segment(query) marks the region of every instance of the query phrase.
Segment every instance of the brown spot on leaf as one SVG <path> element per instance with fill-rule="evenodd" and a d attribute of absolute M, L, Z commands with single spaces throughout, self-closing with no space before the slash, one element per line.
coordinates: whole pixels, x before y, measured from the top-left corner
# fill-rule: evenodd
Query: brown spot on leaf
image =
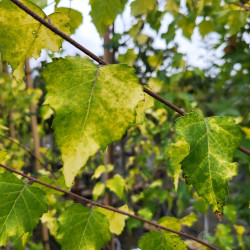
<path fill-rule="evenodd" d="M 223 214 L 216 210 L 215 212 L 218 219 L 221 221 L 222 219 Z"/>

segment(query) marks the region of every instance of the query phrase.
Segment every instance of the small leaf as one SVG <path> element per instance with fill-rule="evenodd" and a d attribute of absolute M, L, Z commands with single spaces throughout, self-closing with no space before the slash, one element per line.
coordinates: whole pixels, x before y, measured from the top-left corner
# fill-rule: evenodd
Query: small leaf
<path fill-rule="evenodd" d="M 58 239 L 62 246 L 62 250 L 69 250 L 90 249 L 97 250 L 101 249 L 103 245 L 111 239 L 111 234 L 109 228 L 109 223 L 107 217 L 101 213 L 98 212 L 93 209 L 90 209 L 79 204 L 74 204 L 66 209 L 59 218 L 59 224 Z"/>
<path fill-rule="evenodd" d="M 50 210 L 42 216 L 41 221 L 42 223 L 46 223 L 46 225 L 48 228 L 50 232 L 50 234 L 51 234 L 55 237 L 57 236 L 58 224 L 57 220 L 55 216 L 57 211 L 55 209 L 51 209 L 53 210 Z"/>
<path fill-rule="evenodd" d="M 38 6 L 42 9 L 46 7 L 47 5 L 47 0 L 31 0 L 31 2 L 32 2 Z"/>
<path fill-rule="evenodd" d="M 50 50 L 53 52 L 57 52 L 61 46 L 63 39 L 38 22 L 9 0 L 2 0 L 0 3 L 0 27 L 1 25 L 0 34 L 0 51 L 3 61 L 7 61 L 12 67 L 14 76 L 17 80 L 21 80 L 24 76 L 24 61 L 29 57 L 34 57 L 36 60 L 40 55 L 40 51 L 45 48 Z M 49 16 L 51 23 L 63 32 L 70 36 L 70 25 L 69 27 L 70 18 L 62 13 L 54 13 Z M 43 18 L 46 17 L 45 13 L 37 6 L 33 3 L 27 0 L 22 0 L 22 3 L 26 5 L 30 9 Z"/>
<path fill-rule="evenodd" d="M 131 3 L 131 14 L 134 16 L 142 15 L 143 14 L 147 14 L 147 12 L 154 9 L 157 4 L 157 0 L 136 0 Z"/>
<path fill-rule="evenodd" d="M 112 142 L 121 139 L 126 130 L 136 123 L 137 114 L 136 109 L 137 105 L 144 100 L 144 94 L 142 88 L 138 83 L 138 79 L 134 74 L 134 70 L 130 67 L 126 65 L 110 65 L 98 67 L 90 61 L 82 58 L 73 58 L 67 57 L 66 59 L 60 58 L 47 65 L 43 72 L 43 77 L 45 80 L 48 93 L 46 97 L 45 104 L 49 104 L 55 111 L 55 118 L 53 122 L 53 127 L 55 130 L 55 136 L 57 144 L 61 151 L 64 164 L 63 172 L 67 186 L 71 186 L 75 176 L 78 172 L 85 164 L 90 156 L 94 155 L 100 148 L 103 149 Z M 57 87 L 60 80 L 60 88 Z"/>
<path fill-rule="evenodd" d="M 119 54 L 118 58 L 119 62 L 126 64 L 130 66 L 133 66 L 134 62 L 137 57 L 137 56 L 133 49 L 128 49 L 126 53 L 124 54 Z"/>
<path fill-rule="evenodd" d="M 157 222 L 161 225 L 172 229 L 177 231 L 181 231 L 181 224 L 179 220 L 180 219 L 178 219 L 174 217 L 166 216 L 161 218 L 159 218 L 161 219 Z M 173 234 L 173 233 L 168 232 L 168 233 Z"/>
<path fill-rule="evenodd" d="M 59 8 L 57 8 L 56 11 L 57 12 L 63 13 L 68 16 L 71 20 L 70 19 L 69 24 L 71 27 L 71 32 L 74 33 L 77 28 L 82 24 L 83 18 L 81 12 L 78 11 L 71 8 L 61 7 Z"/>
<path fill-rule="evenodd" d="M 114 167 L 113 165 L 109 164 L 107 166 L 101 165 L 97 167 L 94 173 L 91 178 L 92 179 L 98 179 L 103 173 L 112 171 Z"/>
<path fill-rule="evenodd" d="M 170 234 L 164 230 L 158 231 L 153 230 L 148 233 L 144 234 L 140 239 L 138 245 L 141 250 L 153 250 L 151 249 L 158 250 L 183 249 L 187 249 L 186 245 L 184 243 L 180 238 L 178 235 Z"/>
<path fill-rule="evenodd" d="M 148 220 L 152 220 L 154 214 L 153 213 L 150 209 L 149 207 L 145 207 L 138 210 L 138 215 L 143 218 Z"/>
<path fill-rule="evenodd" d="M 100 212 L 106 216 L 109 220 L 110 227 L 109 227 L 111 232 L 116 234 L 119 235 L 121 234 L 125 226 L 125 221 L 128 217 L 128 216 L 111 211 L 100 207 L 97 207 L 96 210 Z M 130 211 L 127 205 L 122 206 L 117 209 L 124 211 L 125 212 L 130 212 Z"/>
<path fill-rule="evenodd" d="M 202 118 L 197 112 L 192 112 L 178 119 L 175 128 L 176 133 L 184 137 L 190 147 L 190 153 L 181 163 L 184 176 L 188 184 L 192 184 L 196 188 L 198 195 L 206 199 L 207 202 L 211 205 L 212 209 L 216 214 L 218 218 L 221 218 L 223 211 L 223 207 L 225 203 L 225 198 L 228 193 L 228 186 L 227 181 L 237 174 L 237 163 L 231 163 L 233 158 L 233 153 L 240 144 L 241 140 L 241 132 L 239 126 L 229 117 L 216 117 Z"/>
<path fill-rule="evenodd" d="M 113 24 L 118 14 L 121 14 L 123 11 L 127 0 L 104 0 L 106 1 L 100 0 L 90 0 L 91 9 L 90 14 L 91 17 L 93 22 L 96 27 L 96 28 L 99 33 L 100 37 L 102 37 L 104 32 L 107 27 Z"/>
<path fill-rule="evenodd" d="M 121 199 L 123 198 L 123 194 L 125 186 L 125 182 L 123 178 L 118 174 L 117 174 L 111 179 L 107 180 L 106 186 L 113 192 Z"/>
<path fill-rule="evenodd" d="M 45 193 L 41 189 L 32 186 L 20 180 L 14 175 L 8 172 L 3 172 L 5 173 L 0 174 L 0 236 L 0 246 L 5 245 L 8 239 L 13 237 L 16 239 L 20 237 L 27 232 L 31 232 L 37 224 L 39 220 L 43 213 L 47 212 L 47 201 Z"/>
<path fill-rule="evenodd" d="M 181 224 L 186 226 L 191 227 L 195 221 L 196 222 L 198 220 L 197 217 L 197 215 L 193 213 L 190 213 L 190 214 L 186 216 L 181 219 L 180 220 Z"/>
<path fill-rule="evenodd" d="M 170 156 L 170 165 L 168 170 L 169 174 L 173 177 L 174 181 L 175 190 L 177 190 L 178 186 L 179 179 L 181 171 L 181 166 L 180 162 L 188 155 L 189 151 L 189 146 L 187 142 L 185 141 L 183 137 L 182 138 L 175 142 L 167 146 L 166 152 L 168 156 L 169 158 Z"/>
<path fill-rule="evenodd" d="M 105 190 L 105 184 L 100 182 L 97 182 L 95 186 L 94 187 L 92 192 L 94 201 L 98 200 L 99 196 L 103 195 Z"/>

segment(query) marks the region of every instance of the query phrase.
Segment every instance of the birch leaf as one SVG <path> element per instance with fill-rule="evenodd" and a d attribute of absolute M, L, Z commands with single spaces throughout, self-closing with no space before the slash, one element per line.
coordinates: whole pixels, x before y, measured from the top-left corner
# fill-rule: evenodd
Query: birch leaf
<path fill-rule="evenodd" d="M 40 55 L 41 50 L 45 48 L 51 50 L 52 52 L 56 52 L 60 49 L 63 39 L 38 22 L 9 0 L 2 0 L 0 3 L 0 44 L 0 51 L 3 61 L 7 61 L 12 67 L 14 76 L 17 80 L 21 80 L 24 76 L 24 62 L 26 58 L 31 57 L 37 59 Z M 62 13 L 54 13 L 48 16 L 51 23 L 63 32 L 70 36 L 70 18 Z M 45 13 L 37 6 L 33 3 L 27 0 L 22 0 L 20 1 L 30 9 L 43 18 L 46 18 Z"/>
<path fill-rule="evenodd" d="M 49 104 L 55 111 L 55 118 L 53 122 L 53 126 L 55 133 L 56 142 L 61 151 L 64 164 L 63 172 L 67 186 L 71 186 L 75 176 L 78 172 L 85 164 L 90 156 L 94 155 L 100 148 L 103 149 L 112 142 L 121 139 L 126 130 L 137 122 L 137 115 L 141 115 L 142 110 L 136 110 L 136 108 L 144 99 L 144 93 L 132 68 L 126 65 L 110 65 L 98 67 L 90 61 L 85 59 L 68 57 L 65 59 L 55 59 L 52 63 L 48 64 L 43 72 L 43 78 L 45 79 L 48 93 L 46 97 L 45 104 Z M 60 82 L 60 88 L 57 86 Z"/>
<path fill-rule="evenodd" d="M 109 223 L 107 217 L 93 209 L 92 210 L 79 204 L 74 204 L 66 209 L 59 218 L 59 225 L 58 239 L 62 246 L 62 250 L 65 250 L 72 249 L 70 250 L 88 249 L 98 250 L 102 248 L 103 245 L 111 239 L 111 234 L 109 230 Z"/>
<path fill-rule="evenodd" d="M 0 246 L 5 245 L 9 238 L 13 238 L 17 239 L 27 232 L 32 232 L 34 228 L 37 224 L 39 220 L 43 213 L 47 212 L 47 201 L 45 192 L 38 188 L 25 183 L 14 175 L 8 172 L 3 172 L 5 173 L 0 174 L 0 238 Z"/>
<path fill-rule="evenodd" d="M 104 32 L 107 27 L 113 24 L 118 14 L 121 14 L 123 11 L 127 0 L 108 0 L 102 1 L 104 0 L 90 0 L 91 10 L 90 14 L 92 18 L 92 20 L 96 28 L 99 33 L 100 37 L 102 37 Z"/>
<path fill-rule="evenodd" d="M 128 217 L 128 216 L 111 211 L 100 207 L 95 208 L 101 213 L 102 213 L 107 216 L 108 220 L 109 218 L 110 230 L 111 232 L 116 234 L 119 235 L 121 234 L 125 226 L 125 221 Z M 118 209 L 128 213 L 131 212 L 128 207 L 129 206 L 125 205 L 123 206 L 118 208 Z"/>
<path fill-rule="evenodd" d="M 240 144 L 241 140 L 241 132 L 239 126 L 229 117 L 216 117 L 202 118 L 197 112 L 192 112 L 178 119 L 175 128 L 176 133 L 184 137 L 190 147 L 190 151 L 188 155 L 181 163 L 184 176 L 188 184 L 192 184 L 196 188 L 198 195 L 206 199 L 219 219 L 221 219 L 225 202 L 225 198 L 228 193 L 228 180 L 237 174 L 237 163 L 232 163 L 233 157 L 233 153 Z"/>

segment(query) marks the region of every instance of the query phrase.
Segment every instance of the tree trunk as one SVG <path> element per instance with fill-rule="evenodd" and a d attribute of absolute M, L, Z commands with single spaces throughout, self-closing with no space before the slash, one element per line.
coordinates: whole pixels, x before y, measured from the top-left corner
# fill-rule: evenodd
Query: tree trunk
<path fill-rule="evenodd" d="M 104 61 L 111 64 L 114 62 L 114 56 L 109 47 L 107 46 L 109 45 L 111 41 L 110 36 L 111 34 L 110 27 L 107 27 L 106 31 L 105 31 L 103 36 L 104 40 Z M 113 147 L 112 143 L 109 147 L 108 145 L 106 152 L 104 156 L 104 165 L 113 164 Z M 104 200 L 103 201 L 105 205 L 109 205 L 112 206 L 112 196 L 111 194 L 106 192 L 104 196 Z M 115 245 L 114 236 L 113 234 L 110 242 L 106 244 L 105 248 L 111 250 L 115 250 Z M 105 174 L 104 178 L 105 182 L 112 177 L 112 173 L 105 173 Z"/>
<path fill-rule="evenodd" d="M 36 156 L 35 163 L 35 168 L 36 172 L 40 170 L 41 169 L 41 165 L 39 160 L 40 158 L 40 143 L 38 131 L 37 127 L 37 123 L 36 106 L 35 104 L 31 102 L 30 105 L 31 126 L 34 146 L 34 155 Z M 46 223 L 42 224 L 41 225 L 41 231 L 44 250 L 50 250 L 49 238 L 49 234 L 48 229 L 46 226 Z M 29 63 L 29 59 L 27 58 L 25 62 L 25 66 L 26 80 L 27 89 L 33 89 L 33 82 L 31 76 L 31 71 Z"/>

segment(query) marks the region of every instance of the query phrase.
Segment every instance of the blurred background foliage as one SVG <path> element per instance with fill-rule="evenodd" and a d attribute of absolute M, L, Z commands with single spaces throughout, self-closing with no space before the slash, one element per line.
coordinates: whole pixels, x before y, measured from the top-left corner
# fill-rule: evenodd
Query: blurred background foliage
<path fill-rule="evenodd" d="M 175 0 L 160 1 L 154 0 L 136 0 L 126 3 L 131 6 L 131 27 L 122 33 L 116 33 L 115 16 L 108 25 L 113 25 L 111 32 L 111 43 L 103 45 L 113 53 L 115 63 L 125 63 L 134 67 L 142 83 L 166 99 L 188 112 L 194 110 L 206 116 L 232 116 L 241 127 L 244 137 L 242 146 L 250 149 L 250 116 L 249 112 L 250 98 L 250 34 L 250 1 L 226 0 L 222 1 L 208 0 L 189 0 L 185 1 Z M 180 161 L 188 152 L 188 146 L 184 139 L 174 133 L 174 123 L 179 114 L 155 100 L 154 105 L 147 110 L 144 124 L 130 129 L 124 136 L 122 140 L 113 144 L 113 164 L 104 167 L 104 152 L 100 151 L 96 156 L 92 157 L 76 179 L 72 191 L 97 201 L 102 201 L 107 193 L 111 199 L 111 205 L 117 207 L 127 203 L 131 211 L 146 219 L 157 221 L 164 216 L 173 216 L 180 219 L 188 215 L 187 222 L 181 224 L 186 232 L 208 241 L 221 249 L 250 249 L 250 184 L 249 157 L 239 151 L 235 152 L 235 159 L 238 163 L 238 176 L 231 180 L 223 220 L 219 222 L 204 200 L 199 198 L 192 186 L 186 185 L 181 173 Z M 45 84 L 41 76 L 41 71 L 46 61 L 42 61 L 33 71 L 34 89 L 26 89 L 25 83 L 17 83 L 6 70 L 6 65 L 2 62 L 0 78 L 0 149 L 6 151 L 7 158 L 6 165 L 39 176 L 48 183 L 56 182 L 65 187 L 61 173 L 62 164 L 59 151 L 55 146 L 52 127 L 53 111 L 48 107 L 42 105 L 46 91 Z M 214 53 L 214 55 L 205 68 L 195 67 L 187 62 L 185 54 L 180 52 L 178 42 L 175 38 L 178 31 L 187 39 L 191 40 L 194 32 L 198 32 L 207 46 L 207 53 Z M 50 210 L 42 219 L 47 225 L 50 231 L 50 244 L 52 249 L 60 249 L 56 241 L 57 217 L 65 208 L 65 204 L 71 204 L 70 200 L 60 194 L 48 194 Z M 121 235 L 115 235 L 116 249 L 131 249 L 137 247 L 137 242 L 142 233 L 150 229 L 150 226 L 129 217 Z M 35 161 L 25 149 L 33 150 L 30 120 L 31 115 L 29 108 L 31 101 L 37 105 L 37 117 L 41 148 L 41 160 L 47 167 L 36 172 L 33 166 Z M 15 242 L 15 249 L 23 249 L 24 244 L 31 249 L 43 249 L 38 228 L 33 235 L 25 235 L 19 242 Z M 155 37 L 160 35 L 165 45 L 164 51 L 155 45 Z M 187 244 L 190 249 L 204 249 L 188 239 Z M 163 27 L 166 16 L 172 20 L 167 27 Z M 122 12 L 126 2 L 123 1 L 117 14 Z M 95 12 L 95 1 L 91 1 L 93 14 Z M 109 173 L 109 180 L 105 181 L 104 173 Z M 72 12 L 72 20 L 75 14 L 79 21 L 79 13 Z M 47 51 L 48 57 L 56 56 Z M 56 0 L 55 11 L 60 1 Z M 43 0 L 41 8 L 47 5 Z M 221 53 L 216 53 L 219 48 Z M 97 25 L 97 29 L 103 29 Z M 147 29 L 152 30 L 148 34 Z"/>

